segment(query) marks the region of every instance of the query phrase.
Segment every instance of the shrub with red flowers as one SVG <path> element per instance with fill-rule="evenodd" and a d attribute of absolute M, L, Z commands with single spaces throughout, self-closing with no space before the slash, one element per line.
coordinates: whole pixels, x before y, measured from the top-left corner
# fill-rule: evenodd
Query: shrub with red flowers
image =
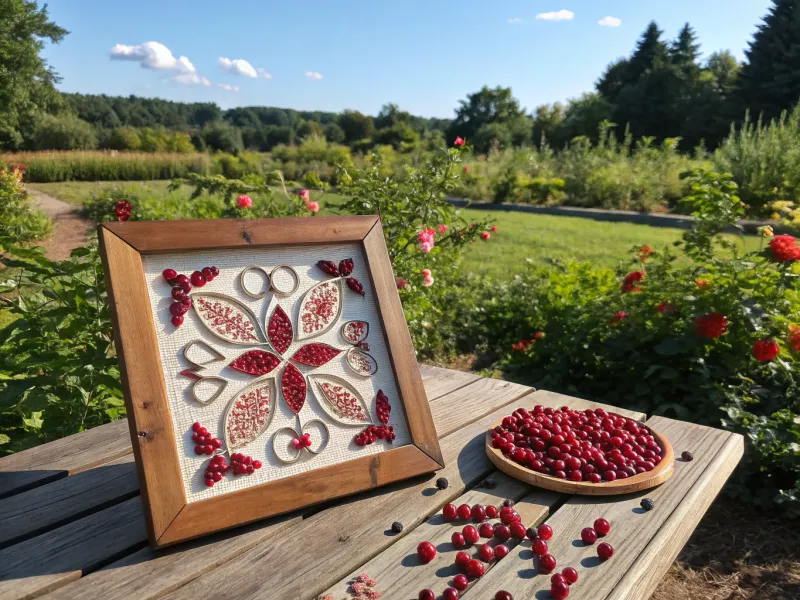
<path fill-rule="evenodd" d="M 465 324 L 464 350 L 494 354 L 506 377 L 547 389 L 611 404 L 744 433 L 748 451 L 728 491 L 767 507 L 779 505 L 800 516 L 800 265 L 793 259 L 795 242 L 784 237 L 755 252 L 744 254 L 719 232 L 735 222 L 742 209 L 734 184 L 727 175 L 700 171 L 693 173 L 690 195 L 684 200 L 697 218 L 694 228 L 685 233 L 677 251 L 669 247 L 643 253 L 641 247 L 632 248 L 632 255 L 616 272 L 583 264 L 531 265 L 510 282 L 467 280 L 466 285 L 477 290 L 469 300 L 470 306 L 454 309 Z M 547 334 L 539 343 L 514 347 L 533 327 Z"/>
<path fill-rule="evenodd" d="M 778 235 L 773 237 L 769 244 L 769 249 L 773 259 L 779 262 L 794 261 L 800 259 L 800 247 L 797 246 L 795 237 L 788 235 Z"/>

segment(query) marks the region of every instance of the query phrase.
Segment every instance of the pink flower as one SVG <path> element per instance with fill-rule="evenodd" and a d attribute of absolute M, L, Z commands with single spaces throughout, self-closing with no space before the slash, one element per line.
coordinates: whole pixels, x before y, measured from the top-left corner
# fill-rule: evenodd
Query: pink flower
<path fill-rule="evenodd" d="M 486 231 L 485 231 L 480 234 L 480 238 L 485 241 L 489 240 L 490 238 L 490 233 Z"/>
<path fill-rule="evenodd" d="M 421 270 L 420 273 L 423 277 L 427 277 L 431 276 L 431 272 L 430 270 L 426 268 Z"/>
<path fill-rule="evenodd" d="M 308 189 L 302 189 L 297 192 L 297 195 L 305 202 L 309 202 L 310 200 L 310 193 Z"/>
<path fill-rule="evenodd" d="M 456 137 L 456 138 L 453 143 L 453 144 L 455 147 L 459 147 L 463 146 L 464 142 L 464 140 L 460 137 Z"/>
<path fill-rule="evenodd" d="M 426 287 L 430 287 L 434 282 L 434 278 L 432 276 L 428 275 L 423 278 L 422 285 Z"/>
<path fill-rule="evenodd" d="M 310 211 L 314 213 L 318 212 L 320 208 L 319 204 L 315 201 L 307 203 L 307 207 Z"/>
<path fill-rule="evenodd" d="M 397 277 L 395 281 L 396 281 L 396 285 L 398 290 L 403 289 L 407 286 L 407 282 L 404 278 L 400 277 Z"/>
<path fill-rule="evenodd" d="M 447 231 L 447 225 L 443 224 L 441 224 L 437 226 L 437 232 L 440 234 L 442 234 Z"/>
<path fill-rule="evenodd" d="M 496 233 L 497 231 L 497 227 L 496 225 L 492 225 L 491 229 L 492 233 Z"/>
<path fill-rule="evenodd" d="M 469 165 L 465 165 L 463 168 L 463 172 L 466 174 L 467 173 L 469 173 L 470 169 Z"/>
<path fill-rule="evenodd" d="M 419 248 L 421 252 L 426 253 L 430 252 L 433 248 L 433 244 L 428 242 L 423 242 L 419 244 Z"/>
<path fill-rule="evenodd" d="M 248 196 L 243 194 L 238 197 L 236 203 L 238 208 L 244 209 L 252 206 L 252 199 Z"/>
<path fill-rule="evenodd" d="M 418 241 L 422 243 L 427 242 L 433 245 L 434 243 L 434 230 L 427 228 L 420 231 L 417 236 Z"/>

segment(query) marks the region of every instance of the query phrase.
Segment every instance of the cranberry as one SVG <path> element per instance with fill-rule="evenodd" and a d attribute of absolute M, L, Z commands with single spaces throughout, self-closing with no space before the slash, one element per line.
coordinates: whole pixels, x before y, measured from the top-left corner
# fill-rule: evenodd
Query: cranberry
<path fill-rule="evenodd" d="M 508 592 L 503 590 L 499 590 L 501 591 L 496 592 L 494 599 L 497 600 L 513 600 L 513 599 L 512 595 Z"/>
<path fill-rule="evenodd" d="M 198 287 L 203 287 L 206 283 L 206 279 L 200 271 L 195 271 L 191 274 L 191 278 L 190 280 L 193 286 Z"/>
<path fill-rule="evenodd" d="M 484 562 L 490 562 L 494 557 L 494 551 L 492 547 L 487 544 L 482 544 L 478 549 L 478 558 Z"/>
<path fill-rule="evenodd" d="M 557 574 L 553 574 L 550 580 L 551 584 L 558 583 L 568 583 L 562 573 L 555 573 Z"/>
<path fill-rule="evenodd" d="M 484 565 L 480 561 L 475 559 L 471 559 L 466 566 L 466 570 L 467 574 L 471 577 L 477 578 L 483 576 L 485 570 Z"/>
<path fill-rule="evenodd" d="M 607 560 L 612 557 L 614 551 L 613 547 L 609 544 L 604 542 L 597 546 L 597 553 L 599 557 L 603 560 Z"/>
<path fill-rule="evenodd" d="M 551 596 L 556 600 L 562 600 L 567 598 L 569 594 L 569 585 L 565 582 L 561 582 L 551 583 Z"/>
<path fill-rule="evenodd" d="M 486 512 L 484 508 L 477 504 L 472 507 L 471 512 L 472 520 L 475 522 L 483 522 L 486 518 Z"/>
<path fill-rule="evenodd" d="M 459 519 L 464 520 L 469 520 L 471 517 L 471 509 L 468 504 L 463 504 L 458 507 L 457 511 L 457 515 Z"/>
<path fill-rule="evenodd" d="M 509 528 L 505 525 L 497 524 L 494 529 L 494 535 L 499 541 L 504 542 L 508 540 L 511 536 Z"/>
<path fill-rule="evenodd" d="M 480 538 L 477 530 L 472 525 L 467 525 L 462 529 L 462 534 L 467 544 L 473 544 L 477 542 Z"/>
<path fill-rule="evenodd" d="M 446 588 L 442 596 L 443 600 L 458 600 L 459 596 L 459 592 L 455 588 L 449 587 L 451 588 Z"/>
<path fill-rule="evenodd" d="M 553 535 L 553 531 L 552 527 L 546 524 L 542 524 L 537 528 L 538 537 L 545 541 L 551 539 L 552 535 Z"/>
<path fill-rule="evenodd" d="M 500 517 L 501 522 L 506 525 L 510 525 L 512 523 L 520 520 L 519 514 L 513 510 L 509 510 L 505 513 L 501 512 Z"/>
<path fill-rule="evenodd" d="M 568 584 L 573 584 L 577 582 L 578 578 L 578 573 L 575 569 L 571 567 L 567 567 L 562 570 L 562 574 L 564 578 Z"/>
<path fill-rule="evenodd" d="M 457 509 L 455 505 L 451 504 L 446 504 L 442 510 L 442 516 L 444 521 L 449 522 L 455 520 L 457 516 Z"/>
<path fill-rule="evenodd" d="M 681 455 L 682 460 L 686 462 L 689 462 L 693 460 L 693 455 L 691 452 L 687 451 L 683 451 Z"/>
<path fill-rule="evenodd" d="M 457 590 L 462 591 L 466 589 L 469 585 L 469 581 L 467 577 L 463 574 L 458 574 L 453 577 L 452 586 Z"/>
<path fill-rule="evenodd" d="M 162 271 L 162 277 L 168 282 L 175 279 L 177 276 L 178 278 L 178 273 L 173 269 L 168 268 Z"/>
<path fill-rule="evenodd" d="M 497 518 L 498 514 L 497 509 L 495 506 L 488 506 L 484 508 L 486 513 L 487 518 L 494 519 L 492 518 Z"/>
<path fill-rule="evenodd" d="M 417 547 L 417 553 L 420 560 L 424 564 L 430 563 L 434 558 L 436 554 L 436 549 L 434 545 L 429 542 L 425 541 L 420 543 Z"/>
<path fill-rule="evenodd" d="M 213 275 L 215 277 L 219 275 L 219 271 L 217 267 L 215 266 L 211 266 L 210 268 Z"/>
<path fill-rule="evenodd" d="M 584 543 L 588 545 L 591 545 L 595 543 L 597 539 L 597 534 L 595 530 L 588 527 L 581 530 L 581 538 Z"/>
<path fill-rule="evenodd" d="M 510 550 L 505 544 L 500 544 L 494 547 L 494 553 L 495 557 L 499 560 L 503 558 L 509 554 Z"/>
<path fill-rule="evenodd" d="M 179 327 L 183 324 L 184 318 L 183 316 L 172 316 L 171 319 L 172 326 Z"/>
<path fill-rule="evenodd" d="M 537 539 L 538 535 L 537 530 L 531 527 L 526 530 L 526 537 L 531 540 Z"/>
<path fill-rule="evenodd" d="M 188 311 L 187 307 L 179 302 L 174 302 L 169 306 L 169 311 L 172 316 L 182 316 Z"/>
<path fill-rule="evenodd" d="M 515 521 L 509 526 L 511 536 L 518 539 L 524 539 L 526 534 L 526 529 L 524 525 L 519 521 Z"/>
<path fill-rule="evenodd" d="M 204 267 L 201 271 L 201 273 L 205 279 L 209 282 L 213 280 L 215 276 L 214 275 L 210 267 Z"/>
<path fill-rule="evenodd" d="M 543 556 L 547 554 L 548 550 L 547 542 L 541 539 L 537 539 L 533 541 L 531 548 L 533 552 L 538 556 Z"/>
<path fill-rule="evenodd" d="M 451 537 L 451 541 L 452 545 L 455 549 L 465 548 L 467 545 L 465 538 L 462 533 L 458 532 L 454 532 Z"/>
<path fill-rule="evenodd" d="M 471 559 L 470 555 L 466 552 L 458 552 L 455 558 L 455 563 L 458 569 L 462 571 L 466 571 L 466 565 Z"/>
<path fill-rule="evenodd" d="M 493 537 L 494 533 L 494 527 L 489 523 L 483 523 L 479 528 L 479 532 L 480 536 L 485 538 L 489 538 Z"/>
<path fill-rule="evenodd" d="M 550 554 L 545 554 L 539 558 L 539 566 L 543 573 L 549 573 L 556 568 L 556 559 Z"/>
<path fill-rule="evenodd" d="M 594 523 L 594 529 L 599 535 L 603 536 L 608 534 L 610 530 L 610 523 L 606 519 L 602 518 L 597 518 Z"/>
<path fill-rule="evenodd" d="M 179 286 L 172 287 L 171 294 L 172 298 L 177 301 L 181 301 L 187 297 L 187 295 L 183 288 Z"/>
<path fill-rule="evenodd" d="M 435 594 L 432 590 L 428 589 L 424 589 L 419 592 L 418 596 L 418 600 L 435 600 Z"/>

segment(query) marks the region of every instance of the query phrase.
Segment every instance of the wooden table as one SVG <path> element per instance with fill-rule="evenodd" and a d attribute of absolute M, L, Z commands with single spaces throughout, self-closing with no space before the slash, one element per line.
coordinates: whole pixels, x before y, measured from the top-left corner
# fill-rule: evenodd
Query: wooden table
<path fill-rule="evenodd" d="M 0 599 L 34 598 L 75 599 L 160 598 L 194 600 L 207 598 L 310 599 L 330 595 L 335 600 L 350 598 L 348 582 L 363 572 L 375 579 L 383 599 L 415 600 L 420 589 L 428 587 L 441 594 L 455 573 L 450 537 L 456 526 L 442 522 L 438 512 L 445 503 L 498 504 L 505 498 L 513 498 L 526 526 L 548 521 L 556 532 L 549 545 L 561 568 L 575 566 L 581 579 L 571 588 L 570 599 L 648 598 L 735 467 L 743 452 L 743 437 L 724 431 L 659 417 L 647 418 L 646 423 L 667 436 L 678 455 L 685 449 L 695 453 L 693 462 L 676 462 L 674 476 L 660 487 L 641 494 L 593 498 L 561 495 L 526 486 L 495 471 L 484 453 L 484 433 L 492 422 L 519 406 L 545 405 L 584 408 L 602 405 L 471 374 L 420 366 L 447 467 L 439 473 L 156 552 L 148 548 L 127 424 L 121 421 L 0 459 Z M 491 600 L 498 589 L 510 591 L 516 600 L 549 598 L 549 576 L 536 574 L 527 540 L 501 561 L 487 565 L 486 574 L 462 594 L 462 598 Z M 613 524 L 607 539 L 616 549 L 613 558 L 603 564 L 580 540 L 579 531 L 602 515 Z M 439 550 L 432 564 L 418 564 L 415 547 L 424 540 L 433 542 Z M 644 513 L 638 504 L 645 495 L 655 501 L 655 509 Z M 450 487 L 440 491 L 433 485 L 437 477 L 447 477 Z M 646 415 L 604 406 L 642 421 Z M 393 521 L 404 523 L 403 533 L 393 534 L 390 528 Z M 498 484 L 493 490 L 482 483 L 490 475 Z"/>

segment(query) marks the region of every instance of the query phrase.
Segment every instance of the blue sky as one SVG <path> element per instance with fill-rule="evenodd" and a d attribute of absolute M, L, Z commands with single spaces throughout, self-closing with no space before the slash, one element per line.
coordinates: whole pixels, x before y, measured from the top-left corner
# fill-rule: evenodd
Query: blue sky
<path fill-rule="evenodd" d="M 509 86 L 528 111 L 540 104 L 566 100 L 590 89 L 608 61 L 630 53 L 643 28 L 653 18 L 671 39 L 686 20 L 696 28 L 704 54 L 729 48 L 740 60 L 770 0 L 401 0 L 389 3 L 378 0 L 308 1 L 241 0 L 172 0 L 124 2 L 117 0 L 49 0 L 50 17 L 72 33 L 59 45 L 46 47 L 45 56 L 63 78 L 60 89 L 73 92 L 152 96 L 181 101 L 215 101 L 223 107 L 265 105 L 308 110 L 338 111 L 349 108 L 375 115 L 387 101 L 420 116 L 452 117 L 459 100 L 484 85 Z"/>

